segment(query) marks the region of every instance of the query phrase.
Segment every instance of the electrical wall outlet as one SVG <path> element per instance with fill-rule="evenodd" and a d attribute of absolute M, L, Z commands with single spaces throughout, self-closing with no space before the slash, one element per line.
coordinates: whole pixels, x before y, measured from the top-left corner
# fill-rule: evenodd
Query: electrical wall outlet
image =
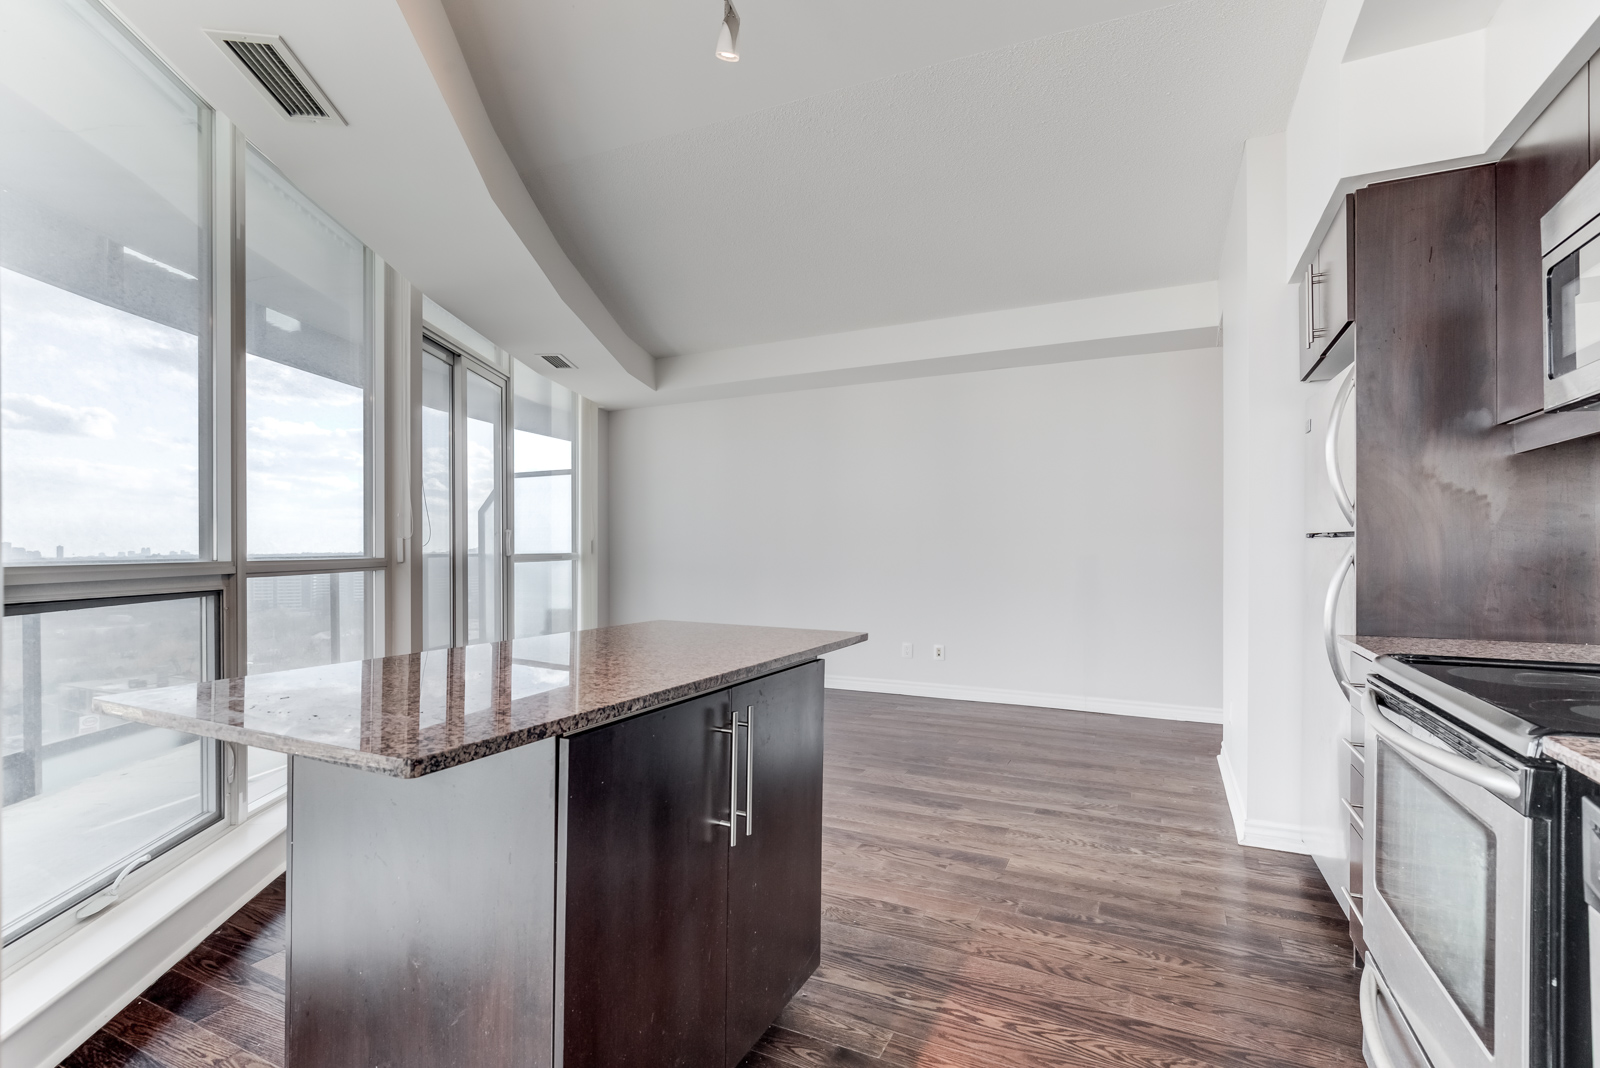
<path fill-rule="evenodd" d="M 935 644 L 933 647 L 933 658 L 937 661 L 941 661 L 945 660 L 945 647 L 941 644 Z"/>
<path fill-rule="evenodd" d="M 909 642 L 904 642 L 901 647 L 901 656 L 904 658 L 913 658 L 914 652 L 913 644 Z"/>

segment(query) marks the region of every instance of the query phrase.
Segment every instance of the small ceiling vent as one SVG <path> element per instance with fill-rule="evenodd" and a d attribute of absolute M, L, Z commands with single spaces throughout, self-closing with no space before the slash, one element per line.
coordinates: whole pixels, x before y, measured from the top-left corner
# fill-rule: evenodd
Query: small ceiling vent
<path fill-rule="evenodd" d="M 209 35 L 270 100 L 292 121 L 347 123 L 281 36 L 208 30 Z"/>
<path fill-rule="evenodd" d="M 565 358 L 562 354 L 554 353 L 543 353 L 539 356 L 553 367 L 559 369 L 572 369 L 575 365 Z"/>

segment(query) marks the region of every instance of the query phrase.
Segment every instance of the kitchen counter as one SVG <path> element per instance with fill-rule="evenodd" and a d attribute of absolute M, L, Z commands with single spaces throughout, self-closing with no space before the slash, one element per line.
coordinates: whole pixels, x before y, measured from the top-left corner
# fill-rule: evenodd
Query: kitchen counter
<path fill-rule="evenodd" d="M 655 621 L 148 690 L 96 699 L 96 711 L 127 720 L 405 778 L 427 775 L 546 738 L 564 736 L 768 674 L 866 640 L 865 633 Z"/>
<path fill-rule="evenodd" d="M 1371 661 L 1382 655 L 1409 654 L 1452 657 L 1538 661 L 1557 663 L 1600 664 L 1600 645 L 1487 641 L 1482 640 L 1346 635 L 1340 635 L 1340 644 L 1346 650 Z"/>
<path fill-rule="evenodd" d="M 658 1063 L 733 1068 L 768 1028 L 820 961 L 824 672 L 819 655 L 866 640 L 860 632 L 652 622 L 121 694 L 96 700 L 96 711 L 137 722 L 289 754 L 287 863 L 289 916 L 283 1064 L 288 1068 L 442 1068 L 589 1068 Z"/>
<path fill-rule="evenodd" d="M 1550 735 L 1541 739 L 1541 755 L 1559 762 L 1593 780 L 1600 782 L 1600 738 L 1593 737 L 1562 735 Z"/>
<path fill-rule="evenodd" d="M 1556 643 L 1535 643 L 1450 639 L 1341 635 L 1340 642 L 1342 650 L 1370 661 L 1382 655 L 1404 654 L 1576 664 L 1600 664 L 1600 645 Z M 1600 737 L 1549 735 L 1540 740 L 1540 754 L 1557 761 L 1600 783 Z"/>

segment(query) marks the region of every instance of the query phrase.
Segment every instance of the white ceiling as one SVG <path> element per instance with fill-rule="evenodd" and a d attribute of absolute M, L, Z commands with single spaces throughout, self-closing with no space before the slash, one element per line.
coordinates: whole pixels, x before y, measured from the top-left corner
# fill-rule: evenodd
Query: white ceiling
<path fill-rule="evenodd" d="M 965 0 L 744 0 L 740 64 L 719 63 L 712 55 L 722 0 L 444 0 L 452 25 L 496 132 L 566 252 L 629 334 L 655 356 L 676 355 L 1214 279 L 1221 236 L 1244 139 L 1282 129 L 1321 12 L 1322 0 Z"/>
<path fill-rule="evenodd" d="M 1364 0 L 1344 57 L 1348 62 L 1471 32 L 1488 26 L 1501 0 Z"/>

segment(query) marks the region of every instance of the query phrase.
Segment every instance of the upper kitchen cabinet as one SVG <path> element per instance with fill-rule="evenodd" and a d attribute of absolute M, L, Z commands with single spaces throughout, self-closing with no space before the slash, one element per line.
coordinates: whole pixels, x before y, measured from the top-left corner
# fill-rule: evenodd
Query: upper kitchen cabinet
<path fill-rule="evenodd" d="M 1355 356 L 1355 279 L 1354 272 L 1355 196 L 1347 195 L 1335 215 L 1321 244 L 1303 268 L 1300 280 L 1300 376 L 1302 381 L 1323 381 L 1331 378 L 1350 365 Z"/>
<path fill-rule="evenodd" d="M 1537 413 L 1545 408 L 1544 311 L 1542 284 L 1540 220 L 1590 167 L 1590 69 L 1586 66 L 1558 95 L 1495 168 L 1496 382 L 1496 422 L 1506 423 Z"/>

